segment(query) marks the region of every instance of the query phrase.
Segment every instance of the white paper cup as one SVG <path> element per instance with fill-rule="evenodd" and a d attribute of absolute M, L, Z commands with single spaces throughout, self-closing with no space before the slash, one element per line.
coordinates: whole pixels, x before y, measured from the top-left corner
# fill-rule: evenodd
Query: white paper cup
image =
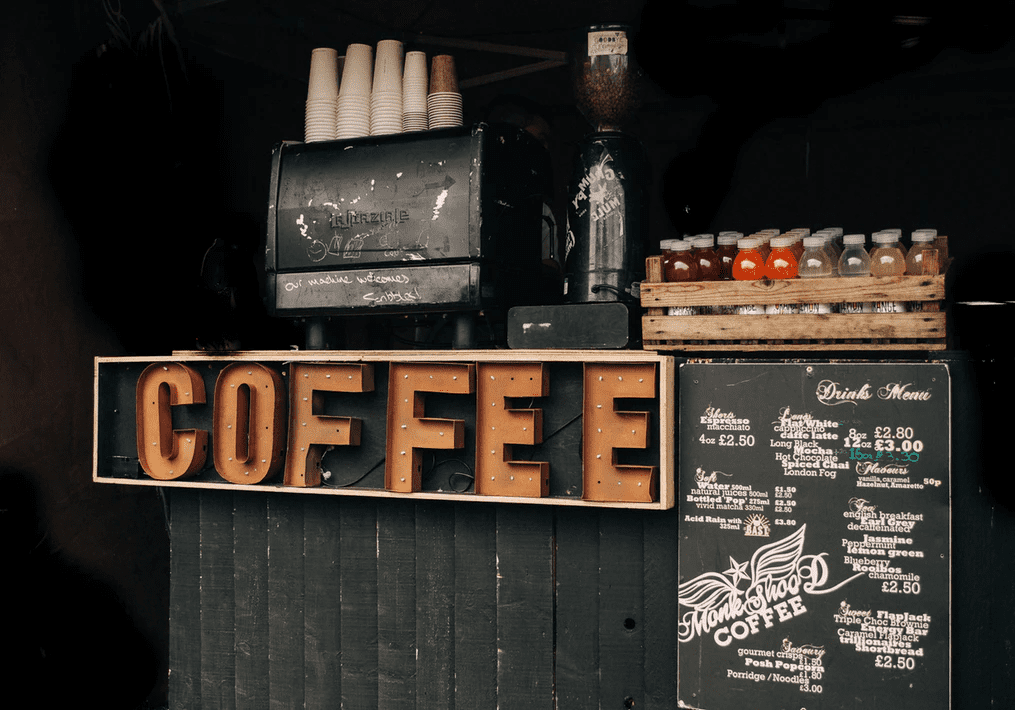
<path fill-rule="evenodd" d="M 369 97 L 372 89 L 373 61 L 373 49 L 369 45 L 353 43 L 347 47 L 339 92 L 339 96 L 358 96 Z"/>
<path fill-rule="evenodd" d="M 307 96 L 308 100 L 321 99 L 336 99 L 338 94 L 338 59 L 337 50 L 330 48 L 317 48 L 312 50 L 308 92 Z"/>

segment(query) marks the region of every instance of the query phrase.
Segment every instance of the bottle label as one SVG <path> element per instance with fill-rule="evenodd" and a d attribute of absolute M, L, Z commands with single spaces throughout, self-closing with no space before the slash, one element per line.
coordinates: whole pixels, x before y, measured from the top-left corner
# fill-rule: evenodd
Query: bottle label
<path fill-rule="evenodd" d="M 881 256 L 880 259 L 880 263 L 885 264 L 890 264 L 894 262 L 895 261 L 894 257 L 890 256 Z"/>
<path fill-rule="evenodd" d="M 848 302 L 840 304 L 840 313 L 847 314 L 852 314 L 869 313 L 873 311 L 870 303 L 858 302 Z"/>
<path fill-rule="evenodd" d="M 628 44 L 626 32 L 613 30 L 611 31 L 592 32 L 588 33 L 588 56 L 615 55 L 626 55 L 628 52 Z"/>
<path fill-rule="evenodd" d="M 668 315 L 673 316 L 684 316 L 697 315 L 697 311 L 696 307 L 686 306 L 680 307 L 668 307 Z"/>
<path fill-rule="evenodd" d="M 900 313 L 905 312 L 905 304 L 901 302 L 880 301 L 873 303 L 873 312 L 878 313 Z"/>

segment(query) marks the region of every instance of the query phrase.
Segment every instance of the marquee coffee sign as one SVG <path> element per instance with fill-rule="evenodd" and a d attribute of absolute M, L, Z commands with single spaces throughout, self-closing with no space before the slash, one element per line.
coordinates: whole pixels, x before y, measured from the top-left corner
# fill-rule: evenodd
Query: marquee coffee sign
<path fill-rule="evenodd" d="M 406 353 L 285 352 L 216 356 L 201 352 L 179 353 L 169 358 L 96 358 L 94 479 L 100 482 L 199 487 L 269 487 L 275 490 L 393 496 L 402 495 L 659 508 L 673 506 L 673 359 L 644 353 L 556 353 L 519 351 Z"/>

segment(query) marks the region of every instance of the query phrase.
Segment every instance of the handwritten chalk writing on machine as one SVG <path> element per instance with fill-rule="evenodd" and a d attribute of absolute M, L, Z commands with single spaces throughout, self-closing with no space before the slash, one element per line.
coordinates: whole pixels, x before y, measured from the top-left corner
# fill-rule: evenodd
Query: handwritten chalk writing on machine
<path fill-rule="evenodd" d="M 266 253 L 268 313 L 283 317 L 471 311 L 522 304 L 532 297 L 541 266 L 542 190 L 549 169 L 546 151 L 528 134 L 512 127 L 480 125 L 409 134 L 312 143 L 281 143 L 273 150 Z"/>

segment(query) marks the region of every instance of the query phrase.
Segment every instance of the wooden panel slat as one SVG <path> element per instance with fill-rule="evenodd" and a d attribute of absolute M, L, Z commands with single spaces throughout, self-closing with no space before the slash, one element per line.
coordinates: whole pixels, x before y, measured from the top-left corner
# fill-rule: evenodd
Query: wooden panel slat
<path fill-rule="evenodd" d="M 269 661 L 267 640 L 269 625 L 268 602 L 268 494 L 238 495 L 233 496 L 234 505 L 232 538 L 234 551 L 235 647 L 235 693 L 237 710 L 260 710 L 269 691 Z"/>
<path fill-rule="evenodd" d="M 644 648 L 645 634 L 642 514 L 617 511 L 603 511 L 600 516 L 599 635 L 600 707 L 644 707 Z"/>
<path fill-rule="evenodd" d="M 559 509 L 556 513 L 555 535 L 556 553 L 556 682 L 557 710 L 582 710 L 599 707 L 599 526 L 600 511 L 584 511 Z"/>
<path fill-rule="evenodd" d="M 235 709 L 235 614 L 233 540 L 233 496 L 230 492 L 208 491 L 200 494 L 199 509 L 201 538 L 200 581 L 201 685 L 202 707 L 229 710 Z"/>
<path fill-rule="evenodd" d="M 170 601 L 169 698 L 172 710 L 201 710 L 201 667 L 202 663 L 200 609 L 200 492 L 180 490 L 172 492 L 170 499 L 171 522 Z"/>
<path fill-rule="evenodd" d="M 702 340 L 760 339 L 805 340 L 826 338 L 837 339 L 903 338 L 910 339 L 945 338 L 945 317 L 943 313 L 901 313 L 897 314 L 802 314 L 745 316 L 727 315 L 712 315 L 643 317 L 643 335 L 646 339 L 661 340 Z"/>
<path fill-rule="evenodd" d="M 944 274 L 931 276 L 912 276 L 766 280 L 752 281 L 726 281 L 663 283 L 643 283 L 641 289 L 641 304 L 645 307 L 668 307 L 675 306 L 768 304 L 777 303 L 833 303 L 866 301 L 917 301 L 940 300 L 945 297 Z"/>
<path fill-rule="evenodd" d="M 385 710 L 413 710 L 416 706 L 416 541 L 415 504 L 408 501 L 379 501 L 377 506 L 378 552 L 378 681 L 379 707 Z"/>
<path fill-rule="evenodd" d="M 552 511 L 544 508 L 506 507 L 496 508 L 498 584 L 497 603 L 498 627 L 498 709 L 503 710 L 531 710 L 553 707 L 553 528 Z"/>
<path fill-rule="evenodd" d="M 305 697 L 306 708 L 336 708 L 340 706 L 342 695 L 341 645 L 342 633 L 340 574 L 341 567 L 340 506 L 336 499 L 307 496 L 303 498 L 305 579 L 304 638 Z"/>
<path fill-rule="evenodd" d="M 677 573 L 678 515 L 675 509 L 643 517 L 644 545 L 643 573 L 644 577 L 645 688 L 644 707 L 657 708 L 675 708 L 677 704 L 676 684 L 677 672 L 677 624 L 678 620 L 676 598 L 679 581 Z"/>
<path fill-rule="evenodd" d="M 495 516 L 491 507 L 466 504 L 455 504 L 454 613 L 455 707 L 482 708 L 497 707 L 497 605 L 496 531 Z"/>
<path fill-rule="evenodd" d="M 268 702 L 271 710 L 294 710 L 304 707 L 304 546 L 303 501 L 296 497 L 272 496 L 268 502 L 268 593 L 269 627 L 268 637 L 269 661 L 269 689 Z"/>
<path fill-rule="evenodd" d="M 377 503 L 371 499 L 346 499 L 341 502 L 341 518 L 339 526 L 341 545 L 341 642 L 342 652 L 341 675 L 342 706 L 367 710 L 378 707 L 378 653 L 377 540 Z"/>
<path fill-rule="evenodd" d="M 416 503 L 416 585 L 417 607 L 416 634 L 419 651 L 416 664 L 417 707 L 438 710 L 455 708 L 454 691 L 454 650 L 455 618 L 454 600 L 455 546 L 455 528 L 454 505 L 447 503 Z"/>

